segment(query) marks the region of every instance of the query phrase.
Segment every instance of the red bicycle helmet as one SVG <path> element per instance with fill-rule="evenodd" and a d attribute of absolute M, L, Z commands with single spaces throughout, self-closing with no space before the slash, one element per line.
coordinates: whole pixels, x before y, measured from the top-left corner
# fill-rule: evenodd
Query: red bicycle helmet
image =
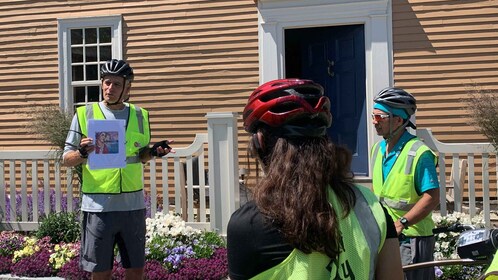
<path fill-rule="evenodd" d="M 257 88 L 250 96 L 243 113 L 244 127 L 247 132 L 256 133 L 258 126 L 262 123 L 274 128 L 283 127 L 287 127 L 287 134 L 301 136 L 316 136 L 325 135 L 326 129 L 332 124 L 332 116 L 330 110 L 330 102 L 328 98 L 322 94 L 324 90 L 322 86 L 310 80 L 300 79 L 280 79 L 265 83 Z M 313 125 L 316 129 L 310 128 L 310 120 L 314 120 Z"/>

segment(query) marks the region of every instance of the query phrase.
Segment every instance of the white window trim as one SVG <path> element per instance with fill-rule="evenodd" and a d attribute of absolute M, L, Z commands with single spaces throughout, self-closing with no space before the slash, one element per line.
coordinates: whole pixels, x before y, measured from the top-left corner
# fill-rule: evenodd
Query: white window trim
<path fill-rule="evenodd" d="M 73 103 L 70 90 L 71 86 L 71 73 L 70 56 L 71 52 L 70 39 L 70 29 L 75 28 L 86 28 L 106 26 L 111 26 L 112 34 L 112 48 L 113 58 L 122 59 L 122 15 L 116 15 L 114 16 L 93 17 L 77 18 L 64 18 L 58 19 L 58 28 L 59 78 L 59 100 L 62 108 L 72 111 Z"/>
<path fill-rule="evenodd" d="M 258 0 L 258 26 L 260 83 L 284 77 L 285 61 L 284 35 L 285 29 L 294 28 L 364 24 L 365 38 L 366 95 L 367 117 L 371 114 L 373 103 L 373 96 L 383 88 L 393 84 L 392 25 L 392 15 L 391 0 Z M 368 128 L 368 138 L 369 154 L 372 144 L 381 139 L 376 133 L 372 125 Z"/>

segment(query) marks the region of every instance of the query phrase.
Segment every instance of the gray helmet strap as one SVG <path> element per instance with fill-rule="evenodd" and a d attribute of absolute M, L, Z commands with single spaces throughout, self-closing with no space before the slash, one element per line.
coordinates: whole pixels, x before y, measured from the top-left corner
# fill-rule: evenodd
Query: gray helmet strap
<path fill-rule="evenodd" d="M 393 117 L 392 113 L 389 112 L 390 117 L 389 118 L 389 137 L 385 138 L 386 142 L 388 142 L 389 143 L 392 139 L 394 137 L 406 127 L 409 123 L 409 119 L 405 121 L 404 122 L 402 125 L 395 130 L 393 132 Z"/>

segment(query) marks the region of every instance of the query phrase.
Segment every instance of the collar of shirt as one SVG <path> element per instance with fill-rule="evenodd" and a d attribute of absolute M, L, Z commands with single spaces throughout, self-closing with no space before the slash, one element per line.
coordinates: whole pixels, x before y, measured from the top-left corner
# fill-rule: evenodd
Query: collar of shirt
<path fill-rule="evenodd" d="M 393 148 L 387 155 L 385 154 L 387 143 L 385 140 L 381 141 L 380 146 L 380 151 L 382 155 L 383 163 L 383 179 L 385 180 L 392 168 L 403 148 L 408 141 L 415 137 L 415 136 L 411 134 L 407 131 L 405 130 Z"/>

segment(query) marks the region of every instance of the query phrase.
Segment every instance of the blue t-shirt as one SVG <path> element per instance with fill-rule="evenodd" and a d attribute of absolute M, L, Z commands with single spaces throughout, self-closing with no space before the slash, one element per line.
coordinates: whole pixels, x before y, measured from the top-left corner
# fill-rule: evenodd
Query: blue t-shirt
<path fill-rule="evenodd" d="M 416 192 L 420 195 L 429 190 L 439 188 L 438 177 L 435 164 L 435 157 L 430 151 L 426 151 L 421 156 L 415 169 L 414 180 Z M 380 142 L 380 151 L 382 155 L 383 182 L 386 179 L 403 148 L 408 141 L 416 137 L 405 130 L 391 151 L 386 157 L 385 153 L 387 144 L 385 140 Z"/>

